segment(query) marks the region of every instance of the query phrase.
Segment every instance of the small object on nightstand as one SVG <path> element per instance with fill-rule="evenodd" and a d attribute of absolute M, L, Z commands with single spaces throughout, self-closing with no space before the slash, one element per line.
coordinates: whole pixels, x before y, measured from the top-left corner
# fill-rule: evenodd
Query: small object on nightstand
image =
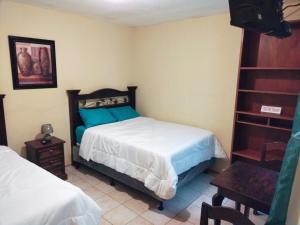
<path fill-rule="evenodd" d="M 51 141 L 46 144 L 42 144 L 41 139 L 34 140 L 26 142 L 25 142 L 27 154 L 27 159 L 32 162 L 53 174 L 62 179 L 65 180 L 67 179 L 67 174 L 65 173 L 64 154 L 64 145 L 65 141 L 53 136 L 52 135 L 51 140 Z"/>
<path fill-rule="evenodd" d="M 45 136 L 41 139 L 41 143 L 45 145 L 46 144 L 50 143 L 52 138 L 51 134 L 54 132 L 53 128 L 51 124 L 43 124 L 41 127 L 41 133 Z"/>

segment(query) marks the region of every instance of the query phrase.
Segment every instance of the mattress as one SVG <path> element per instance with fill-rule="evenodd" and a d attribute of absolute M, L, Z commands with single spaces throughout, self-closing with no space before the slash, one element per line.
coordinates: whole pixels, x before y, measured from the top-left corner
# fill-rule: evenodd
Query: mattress
<path fill-rule="evenodd" d="M 217 139 L 212 132 L 205 130 L 173 123 L 169 123 L 145 117 L 138 117 L 136 118 L 114 123 L 97 126 L 87 129 L 84 133 L 80 147 L 79 155 L 87 161 L 91 160 L 105 165 L 140 181 L 144 183 L 147 188 L 163 199 L 171 199 L 176 193 L 176 187 L 178 180 L 178 174 L 181 174 L 202 162 L 209 160 L 214 157 L 219 158 L 227 157 Z"/>
<path fill-rule="evenodd" d="M 89 225 L 99 225 L 101 211 L 95 202 L 78 188 L 69 183 L 62 180 L 24 159 L 8 147 L 0 146 L 0 225 Z"/>

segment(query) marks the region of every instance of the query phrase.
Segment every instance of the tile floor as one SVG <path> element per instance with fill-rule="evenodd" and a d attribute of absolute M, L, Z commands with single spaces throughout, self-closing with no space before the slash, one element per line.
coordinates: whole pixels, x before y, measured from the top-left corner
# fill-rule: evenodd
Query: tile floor
<path fill-rule="evenodd" d="M 101 225 L 199 225 L 200 221 L 201 205 L 203 201 L 211 204 L 212 195 L 216 192 L 216 188 L 208 184 L 213 177 L 213 174 L 204 173 L 200 175 L 190 183 L 178 189 L 176 197 L 169 201 L 165 202 L 165 209 L 162 211 L 157 210 L 157 206 L 158 202 L 147 196 L 125 186 L 117 183 L 115 186 L 111 186 L 108 179 L 104 176 L 86 169 L 80 169 L 78 170 L 71 166 L 66 168 L 68 175 L 68 182 L 69 182 L 79 187 L 97 202 L 102 210 L 102 214 Z M 250 219 L 257 225 L 263 225 L 267 216 L 255 216 L 251 213 Z M 233 207 L 234 203 L 226 198 L 223 205 Z M 229 224 L 222 221 L 222 225 Z M 213 224 L 211 220 L 209 224 Z"/>

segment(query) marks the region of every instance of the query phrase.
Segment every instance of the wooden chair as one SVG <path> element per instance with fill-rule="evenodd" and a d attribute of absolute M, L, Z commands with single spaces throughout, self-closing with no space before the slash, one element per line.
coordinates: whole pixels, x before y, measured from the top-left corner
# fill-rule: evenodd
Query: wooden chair
<path fill-rule="evenodd" d="M 263 167 L 278 171 L 280 171 L 281 166 L 283 157 L 284 155 L 287 144 L 282 142 L 270 142 L 272 143 L 267 143 L 264 145 L 261 153 L 260 164 Z"/>
<path fill-rule="evenodd" d="M 247 217 L 238 211 L 234 209 L 227 207 L 214 207 L 204 202 L 202 203 L 201 216 L 200 225 L 208 225 L 209 223 L 208 224 L 209 219 L 220 220 L 226 221 L 233 224 L 234 225 L 256 225 L 250 221 Z"/>

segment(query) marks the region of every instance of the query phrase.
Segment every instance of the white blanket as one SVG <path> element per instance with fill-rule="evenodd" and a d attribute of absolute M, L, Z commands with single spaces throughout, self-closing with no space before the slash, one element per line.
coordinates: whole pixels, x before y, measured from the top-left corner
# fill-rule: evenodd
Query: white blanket
<path fill-rule="evenodd" d="M 209 160 L 213 157 L 222 158 L 226 156 L 220 145 L 214 135 L 209 131 L 187 126 L 159 121 L 151 118 L 139 117 L 120 122 L 97 126 L 87 129 L 84 134 L 82 140 L 79 155 L 85 159 L 103 164 L 120 172 L 128 175 L 144 183 L 145 187 L 155 192 L 156 195 L 163 199 L 170 199 L 176 194 L 176 186 L 178 179 L 178 175 L 186 171 L 204 161 Z"/>
<path fill-rule="evenodd" d="M 0 225 L 99 225 L 100 221 L 100 210 L 96 203 L 86 195 L 78 188 L 58 178 L 37 166 L 24 159 L 8 147 L 0 146 Z"/>

